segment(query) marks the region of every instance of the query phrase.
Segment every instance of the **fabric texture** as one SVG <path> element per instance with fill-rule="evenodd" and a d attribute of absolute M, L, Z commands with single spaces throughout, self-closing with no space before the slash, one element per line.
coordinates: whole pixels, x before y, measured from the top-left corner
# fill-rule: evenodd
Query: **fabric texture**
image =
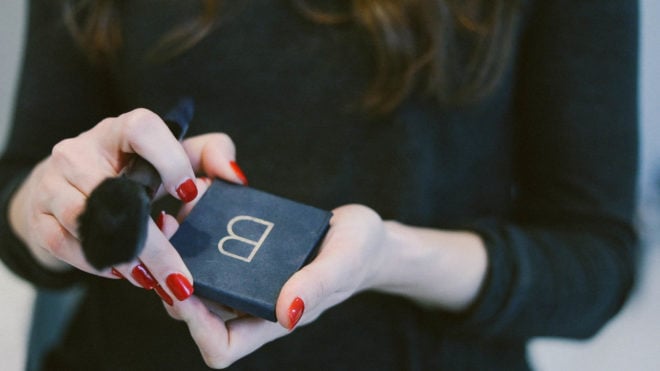
<path fill-rule="evenodd" d="M 184 324 L 169 319 L 157 296 L 124 283 L 76 273 L 54 275 L 37 267 L 7 224 L 6 210 L 11 194 L 29 170 L 61 140 L 87 130 L 103 118 L 141 106 L 162 114 L 184 95 L 195 99 L 197 110 L 188 135 L 217 131 L 228 133 L 236 143 L 239 162 L 255 188 L 327 210 L 348 203 L 362 203 L 374 209 L 384 218 L 419 226 L 476 231 L 486 243 L 489 261 L 487 280 L 475 304 L 460 314 L 422 308 L 402 298 L 364 292 L 327 311 L 315 322 L 269 344 L 233 365 L 232 369 L 328 369 L 399 370 L 526 369 L 525 343 L 534 336 L 590 337 L 620 309 L 634 282 L 636 239 L 633 223 L 637 161 L 637 3 L 629 0 L 585 1 L 551 0 L 525 3 L 513 61 L 494 93 L 473 105 L 447 108 L 416 92 L 389 116 L 374 119 L 354 109 L 372 76 L 373 55 L 368 36 L 354 25 L 324 26 L 308 21 L 283 1 L 226 2 L 244 4 L 224 16 L 216 29 L 192 49 L 170 60 L 150 63 L 143 57 L 163 33 L 199 11 L 191 2 L 121 2 L 125 42 L 115 64 L 108 68 L 90 65 L 64 27 L 59 2 L 36 0 L 30 2 L 30 20 L 22 74 L 8 146 L 0 162 L 3 213 L 0 222 L 0 254 L 8 267 L 37 285 L 54 288 L 79 281 L 88 287 L 64 337 L 45 362 L 51 369 L 142 370 L 206 369 Z"/>

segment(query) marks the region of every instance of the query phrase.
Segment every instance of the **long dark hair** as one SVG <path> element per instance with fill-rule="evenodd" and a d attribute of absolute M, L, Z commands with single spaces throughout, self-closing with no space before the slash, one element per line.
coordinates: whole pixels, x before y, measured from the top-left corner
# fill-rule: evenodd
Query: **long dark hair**
<path fill-rule="evenodd" d="M 518 17 L 520 0 L 350 0 L 349 12 L 338 14 L 316 9 L 305 0 L 290 0 L 291 4 L 309 20 L 322 24 L 341 24 L 352 21 L 368 33 L 373 43 L 375 52 L 375 75 L 364 96 L 363 107 L 369 112 L 379 114 L 391 112 L 416 88 L 420 88 L 444 103 L 459 104 L 477 100 L 492 91 L 502 76 L 511 58 Z M 122 39 L 120 21 L 115 0 L 69 0 L 65 9 L 66 22 L 76 40 L 94 61 L 105 60 L 112 57 L 121 46 Z M 169 58 L 192 47 L 214 28 L 221 6 L 222 0 L 200 0 L 201 10 L 197 17 L 184 23 L 164 36 L 152 51 L 162 58 Z"/>

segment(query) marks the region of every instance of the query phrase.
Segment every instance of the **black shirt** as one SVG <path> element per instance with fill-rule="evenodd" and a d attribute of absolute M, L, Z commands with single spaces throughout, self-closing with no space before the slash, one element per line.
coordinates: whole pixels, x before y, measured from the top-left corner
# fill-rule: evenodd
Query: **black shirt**
<path fill-rule="evenodd" d="M 361 294 L 326 312 L 313 323 L 267 345 L 233 365 L 238 369 L 526 369 L 525 344 L 533 336 L 564 336 L 580 338 L 591 336 L 620 308 L 634 281 L 636 236 L 632 224 L 637 163 L 637 2 L 624 0 L 574 2 L 565 0 L 527 2 L 522 9 L 514 59 L 494 93 L 477 103 L 453 109 L 415 92 L 392 114 L 376 119 L 354 109 L 371 77 L 373 59 L 368 37 L 354 25 L 324 26 L 306 20 L 284 2 L 253 0 L 222 19 L 221 25 L 188 52 L 161 63 L 145 63 L 145 51 L 184 16 L 199 11 L 189 3 L 145 1 L 123 3 L 122 16 L 125 43 L 113 69 L 91 66 L 65 28 L 58 2 L 32 0 L 27 45 L 11 135 L 0 165 L 0 183 L 5 211 L 11 192 L 34 164 L 49 154 L 53 144 L 86 130 L 105 117 L 143 106 L 162 114 L 183 95 L 195 98 L 197 109 L 190 135 L 213 131 L 227 132 L 237 144 L 239 162 L 255 188 L 327 209 L 348 203 L 362 203 L 374 209 L 384 218 L 421 226 L 475 231 L 486 241 L 489 263 L 486 281 L 477 301 L 460 315 L 421 307 L 401 298 L 372 293 Z M 169 319 L 158 298 L 123 282 L 75 274 L 63 277 L 36 268 L 7 224 L 6 211 L 0 215 L 0 255 L 13 270 L 40 286 L 57 286 L 81 279 L 88 288 L 65 337 L 49 358 L 50 365 L 64 369 L 193 369 L 206 367 L 184 324 Z"/>

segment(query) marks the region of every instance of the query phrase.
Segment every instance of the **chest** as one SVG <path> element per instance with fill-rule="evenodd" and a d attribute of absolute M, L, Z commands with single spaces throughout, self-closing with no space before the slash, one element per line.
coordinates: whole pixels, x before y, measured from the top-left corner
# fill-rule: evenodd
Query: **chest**
<path fill-rule="evenodd" d="M 458 109 L 443 108 L 431 100 L 416 94 L 390 116 L 375 118 L 362 113 L 359 103 L 373 74 L 374 58 L 368 37 L 352 25 L 331 26 L 315 24 L 282 2 L 252 1 L 234 12 L 222 17 L 216 28 L 192 48 L 172 58 L 160 61 L 146 61 L 145 56 L 164 34 L 181 24 L 181 13 L 193 18 L 200 10 L 183 5 L 167 7 L 155 15 L 149 1 L 132 5 L 124 27 L 127 37 L 119 67 L 118 87 L 128 109 L 141 105 L 162 113 L 181 96 L 191 96 L 197 104 L 190 135 L 216 131 L 228 133 L 237 144 L 239 162 L 254 186 L 321 207 L 330 208 L 349 202 L 367 203 L 388 217 L 432 220 L 444 213 L 446 218 L 474 211 L 473 205 L 504 203 L 510 185 L 513 120 L 511 116 L 510 83 L 506 81 L 493 97 L 473 107 Z M 439 213 L 437 205 L 442 201 L 448 207 Z"/>

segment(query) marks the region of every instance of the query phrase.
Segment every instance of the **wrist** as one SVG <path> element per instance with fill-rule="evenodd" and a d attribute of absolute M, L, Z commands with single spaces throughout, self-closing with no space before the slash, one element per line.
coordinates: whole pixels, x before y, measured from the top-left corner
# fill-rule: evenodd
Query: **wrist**
<path fill-rule="evenodd" d="M 476 298 L 482 285 L 487 268 L 487 254 L 482 240 L 474 233 L 462 231 L 450 231 L 413 227 L 387 220 L 384 224 L 384 235 L 379 262 L 378 270 L 374 275 L 371 288 L 373 290 L 405 297 L 417 302 L 458 312 L 470 305 Z"/>
<path fill-rule="evenodd" d="M 389 220 L 383 222 L 383 238 L 375 266 L 375 271 L 371 280 L 369 289 L 387 293 L 400 294 L 406 291 L 408 286 L 414 285 L 414 278 L 408 274 L 411 267 L 419 266 L 424 258 L 423 250 L 414 247 L 419 246 L 416 235 L 410 231 L 410 227 L 396 221 Z"/>

